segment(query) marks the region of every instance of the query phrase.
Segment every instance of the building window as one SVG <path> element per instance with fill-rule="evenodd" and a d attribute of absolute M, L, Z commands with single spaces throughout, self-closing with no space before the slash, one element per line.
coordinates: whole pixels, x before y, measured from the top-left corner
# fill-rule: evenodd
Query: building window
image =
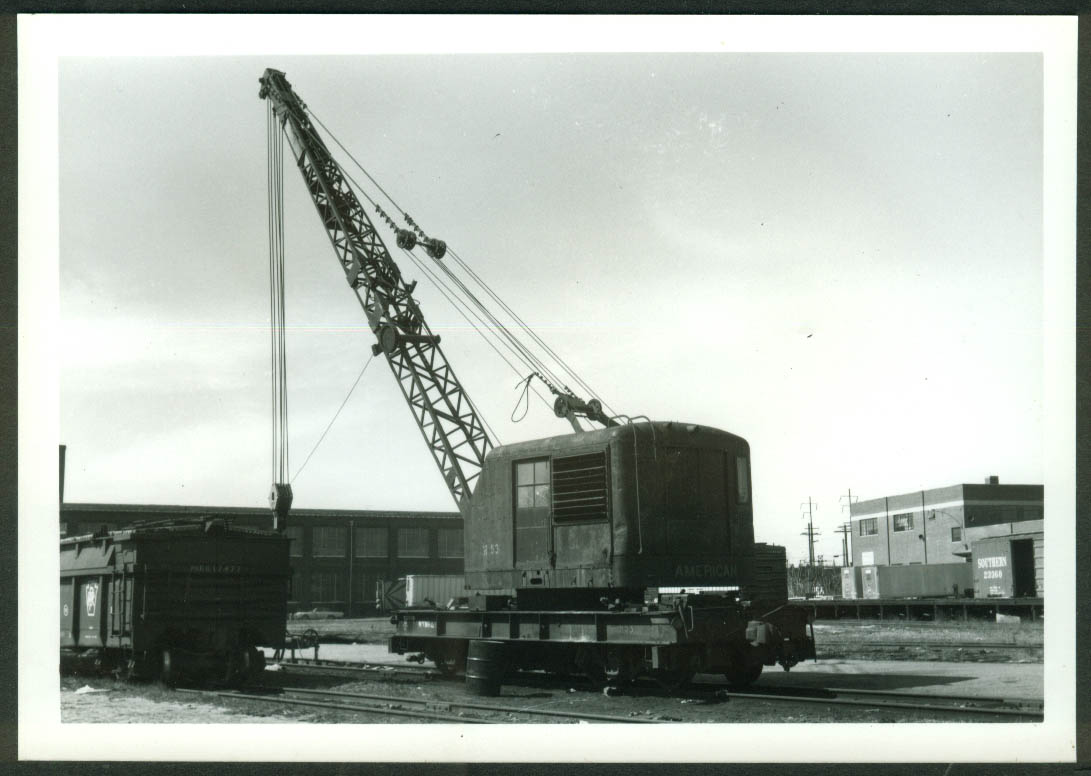
<path fill-rule="evenodd" d="M 428 528 L 400 528 L 398 532 L 398 556 L 402 558 L 429 558 L 428 535 Z"/>
<path fill-rule="evenodd" d="M 353 597 L 356 603 L 373 603 L 376 598 L 376 574 L 358 573 L 354 577 L 354 588 Z"/>
<path fill-rule="evenodd" d="M 331 571 L 312 571 L 310 575 L 311 581 L 311 602 L 334 602 L 342 600 L 341 583 L 341 576 L 339 572 Z"/>
<path fill-rule="evenodd" d="M 912 530 L 913 526 L 913 515 L 910 513 L 903 513 L 893 515 L 893 528 L 894 532 L 902 532 Z"/>
<path fill-rule="evenodd" d="M 859 521 L 859 536 L 871 536 L 878 535 L 877 518 L 867 518 Z"/>
<path fill-rule="evenodd" d="M 289 541 L 289 557 L 302 557 L 303 553 L 303 526 L 288 526 L 285 530 L 285 534 Z"/>
<path fill-rule="evenodd" d="M 999 508 L 987 507 L 975 507 L 967 510 L 967 514 L 966 525 L 989 525 L 1003 522 L 1002 512 Z"/>
<path fill-rule="evenodd" d="M 312 527 L 312 557 L 344 557 L 346 550 L 346 540 L 347 532 L 345 527 L 336 526 Z"/>
<path fill-rule="evenodd" d="M 463 558 L 463 531 L 460 527 L 454 529 L 440 529 L 438 532 L 438 556 L 441 558 Z"/>
<path fill-rule="evenodd" d="M 962 527 L 951 527 L 951 542 L 962 542 Z"/>
<path fill-rule="evenodd" d="M 354 553 L 356 558 L 385 558 L 389 555 L 388 540 L 388 529 L 384 527 L 363 527 L 355 529 L 355 544 Z"/>

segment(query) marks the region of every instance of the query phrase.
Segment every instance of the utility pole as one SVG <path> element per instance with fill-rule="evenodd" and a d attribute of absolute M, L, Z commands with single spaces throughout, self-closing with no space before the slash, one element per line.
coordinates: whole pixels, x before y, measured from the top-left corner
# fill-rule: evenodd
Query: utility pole
<path fill-rule="evenodd" d="M 850 487 L 845 494 L 840 497 L 842 511 L 848 509 L 850 517 L 850 523 L 844 523 L 836 532 L 842 533 L 843 548 L 844 552 L 843 558 L 845 562 L 843 565 L 852 566 L 852 557 L 849 551 L 849 538 L 851 535 L 851 509 L 854 502 L 858 501 L 858 497 L 852 495 Z"/>
<path fill-rule="evenodd" d="M 814 566 L 815 561 L 814 546 L 817 540 L 815 538 L 819 532 L 815 531 L 813 525 L 813 511 L 818 508 L 818 504 L 812 501 L 809 496 L 807 502 L 800 505 L 801 512 L 805 511 L 808 521 L 808 526 L 806 531 L 800 534 L 808 537 L 809 565 Z"/>
<path fill-rule="evenodd" d="M 851 565 L 851 557 L 849 554 L 848 544 L 851 533 L 851 523 L 842 523 L 841 526 L 834 532 L 842 534 L 843 553 L 842 554 L 842 566 L 847 566 Z"/>
<path fill-rule="evenodd" d="M 808 548 L 809 566 L 807 574 L 809 592 L 807 598 L 813 598 L 815 594 L 815 557 L 814 548 L 817 541 L 816 536 L 819 533 L 814 529 L 813 522 L 813 512 L 818 506 L 809 496 L 807 502 L 800 505 L 801 513 L 805 513 L 808 520 L 807 526 L 807 530 L 800 534 L 808 537 Z"/>

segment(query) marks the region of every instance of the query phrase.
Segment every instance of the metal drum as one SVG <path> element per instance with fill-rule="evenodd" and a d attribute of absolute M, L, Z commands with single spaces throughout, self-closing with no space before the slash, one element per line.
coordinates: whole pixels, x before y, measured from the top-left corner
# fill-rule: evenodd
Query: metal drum
<path fill-rule="evenodd" d="M 466 665 L 466 683 L 468 691 L 472 694 L 480 696 L 499 696 L 503 676 L 506 670 L 507 657 L 506 652 L 507 645 L 502 641 L 474 640 L 469 643 Z"/>

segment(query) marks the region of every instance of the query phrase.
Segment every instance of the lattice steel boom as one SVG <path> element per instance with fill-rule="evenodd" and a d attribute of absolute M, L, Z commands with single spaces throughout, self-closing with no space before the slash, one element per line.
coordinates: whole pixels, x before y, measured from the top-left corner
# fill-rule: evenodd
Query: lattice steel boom
<path fill-rule="evenodd" d="M 268 68 L 261 80 L 260 98 L 268 99 L 284 129 L 301 174 L 338 259 L 378 341 L 373 347 L 374 354 L 383 353 L 460 510 L 471 495 L 491 443 L 482 422 L 439 347 L 440 338 L 431 332 L 412 293 L 415 283 L 407 284 L 351 188 L 345 174 L 316 133 L 303 103 L 280 71 Z"/>

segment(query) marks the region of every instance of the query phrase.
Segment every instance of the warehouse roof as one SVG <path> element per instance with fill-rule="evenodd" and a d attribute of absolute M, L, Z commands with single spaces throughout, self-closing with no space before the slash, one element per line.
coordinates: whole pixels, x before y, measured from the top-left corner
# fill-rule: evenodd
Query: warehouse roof
<path fill-rule="evenodd" d="M 190 505 L 77 503 L 66 503 L 61 504 L 61 514 L 74 512 L 85 513 L 118 513 L 208 515 L 267 517 L 271 515 L 271 509 L 259 507 L 233 507 Z M 422 511 L 326 509 L 314 509 L 294 508 L 291 512 L 292 518 L 387 518 L 391 519 L 408 518 L 418 518 L 453 519 L 462 517 L 458 512 L 444 512 Z"/>

